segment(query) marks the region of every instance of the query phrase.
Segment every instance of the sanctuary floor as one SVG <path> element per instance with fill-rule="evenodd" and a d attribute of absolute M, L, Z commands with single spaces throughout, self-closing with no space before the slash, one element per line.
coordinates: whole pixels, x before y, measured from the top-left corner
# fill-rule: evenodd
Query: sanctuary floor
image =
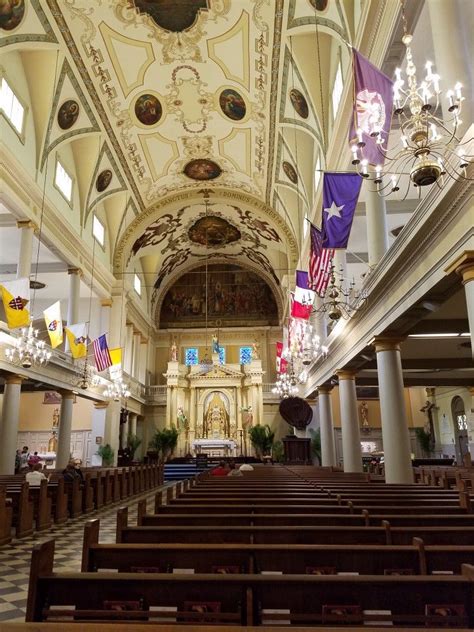
<path fill-rule="evenodd" d="M 93 518 L 100 518 L 100 542 L 109 543 L 115 542 L 116 532 L 116 519 L 117 509 L 123 503 L 116 503 L 105 508 L 80 517 L 62 525 L 54 526 L 50 530 L 18 540 L 13 540 L 11 544 L 0 547 L 0 622 L 7 621 L 24 622 L 26 609 L 31 556 L 32 547 L 39 541 L 52 538 L 56 540 L 54 567 L 54 572 L 79 572 L 81 567 L 84 522 Z M 129 520 L 131 524 L 136 524 L 136 511 L 138 502 L 144 498 L 150 499 L 149 511 L 158 488 L 136 497 L 129 505 Z"/>

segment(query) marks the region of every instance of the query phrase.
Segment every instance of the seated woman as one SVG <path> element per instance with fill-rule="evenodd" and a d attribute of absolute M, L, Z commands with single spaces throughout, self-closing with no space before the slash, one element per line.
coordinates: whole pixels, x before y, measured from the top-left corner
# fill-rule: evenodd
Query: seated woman
<path fill-rule="evenodd" d="M 224 462 L 226 461 L 220 461 L 219 465 L 210 472 L 211 476 L 227 476 L 229 472 L 229 465 Z"/>
<path fill-rule="evenodd" d="M 230 462 L 232 463 L 229 463 L 229 470 L 230 470 L 227 475 L 227 476 L 232 477 L 239 477 L 243 476 L 243 473 L 239 470 L 241 469 L 237 469 L 234 462 Z"/>
<path fill-rule="evenodd" d="M 31 487 L 36 486 L 40 486 L 42 480 L 49 480 L 42 471 L 42 467 L 40 463 L 35 463 L 32 468 L 32 471 L 27 472 L 25 478 Z"/>

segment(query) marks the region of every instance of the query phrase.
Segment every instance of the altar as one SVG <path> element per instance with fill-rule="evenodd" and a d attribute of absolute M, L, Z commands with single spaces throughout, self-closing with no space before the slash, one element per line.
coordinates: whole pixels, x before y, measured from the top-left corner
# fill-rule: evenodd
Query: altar
<path fill-rule="evenodd" d="M 203 451 L 215 456 L 215 451 L 224 456 L 235 456 L 236 442 L 231 439 L 207 439 L 203 438 L 201 439 L 195 439 L 192 443 L 192 448 L 196 454 L 199 454 Z"/>

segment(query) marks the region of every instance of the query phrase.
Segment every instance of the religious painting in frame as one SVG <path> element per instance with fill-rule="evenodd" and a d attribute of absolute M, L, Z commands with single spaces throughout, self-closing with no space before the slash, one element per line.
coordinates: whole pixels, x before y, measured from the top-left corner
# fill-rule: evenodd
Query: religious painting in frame
<path fill-rule="evenodd" d="M 139 96 L 135 102 L 134 109 L 135 115 L 139 122 L 146 126 L 155 125 L 161 119 L 163 111 L 162 106 L 158 98 L 152 94 L 147 93 Z"/>
<path fill-rule="evenodd" d="M 242 120 L 246 114 L 246 105 L 243 98 L 236 90 L 228 88 L 222 91 L 219 97 L 219 104 L 223 113 L 229 118 L 236 121 Z"/>
<path fill-rule="evenodd" d="M 375 387 L 356 386 L 356 392 L 357 400 L 365 401 L 366 400 L 379 400 L 379 391 L 378 387 L 373 386 Z"/>
<path fill-rule="evenodd" d="M 225 219 L 217 216 L 208 215 L 200 218 L 189 228 L 188 233 L 189 239 L 193 242 L 202 245 L 206 245 L 214 247 L 228 245 L 241 239 L 241 234 L 239 230 Z"/>
<path fill-rule="evenodd" d="M 57 118 L 58 124 L 61 129 L 66 130 L 70 128 L 74 125 L 78 118 L 80 110 L 79 104 L 74 99 L 69 99 L 63 103 L 60 107 L 58 111 Z"/>
<path fill-rule="evenodd" d="M 14 30 L 22 21 L 25 13 L 25 0 L 0 0 L 0 28 L 6 31 Z"/>
<path fill-rule="evenodd" d="M 291 103 L 296 111 L 302 119 L 307 119 L 309 115 L 309 108 L 306 99 L 302 93 L 296 88 L 292 88 L 289 94 Z"/>
<path fill-rule="evenodd" d="M 110 169 L 106 169 L 101 171 L 97 177 L 96 182 L 96 189 L 98 192 L 102 192 L 106 190 L 110 184 L 112 179 L 112 172 Z"/>
<path fill-rule="evenodd" d="M 284 172 L 287 177 L 293 184 L 297 184 L 298 180 L 297 172 L 296 171 L 292 164 L 286 161 L 283 161 L 282 166 L 282 168 Z"/>
<path fill-rule="evenodd" d="M 309 0 L 313 8 L 317 11 L 321 12 L 326 10 L 328 5 L 328 0 Z"/>
<path fill-rule="evenodd" d="M 221 175 L 222 171 L 219 165 L 213 161 L 206 159 L 194 159 L 187 163 L 184 168 L 184 173 L 188 178 L 200 181 L 212 180 L 217 178 Z"/>
<path fill-rule="evenodd" d="M 43 404 L 60 406 L 61 404 L 62 399 L 61 394 L 55 391 L 44 391 L 43 402 Z M 76 403 L 76 395 L 74 395 L 73 403 Z"/>
<path fill-rule="evenodd" d="M 136 9 L 142 14 L 148 15 L 154 22 L 158 26 L 167 31 L 176 33 L 191 29 L 196 22 L 199 16 L 200 11 L 208 8 L 207 0 L 179 0 L 178 4 L 175 0 L 133 0 Z M 179 4 L 179 10 L 176 9 Z"/>

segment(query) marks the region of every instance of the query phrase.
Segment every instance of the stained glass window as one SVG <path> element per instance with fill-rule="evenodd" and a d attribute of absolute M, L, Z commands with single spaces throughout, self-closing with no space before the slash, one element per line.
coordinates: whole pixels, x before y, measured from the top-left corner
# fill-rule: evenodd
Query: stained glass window
<path fill-rule="evenodd" d="M 226 358 L 225 347 L 219 346 L 219 364 L 224 365 L 226 361 Z"/>
<path fill-rule="evenodd" d="M 239 356 L 241 365 L 250 364 L 252 360 L 252 347 L 248 346 L 244 346 L 246 347 L 240 347 L 240 351 Z"/>
<path fill-rule="evenodd" d="M 186 348 L 185 351 L 185 365 L 189 366 L 198 364 L 198 349 L 196 348 Z"/>

